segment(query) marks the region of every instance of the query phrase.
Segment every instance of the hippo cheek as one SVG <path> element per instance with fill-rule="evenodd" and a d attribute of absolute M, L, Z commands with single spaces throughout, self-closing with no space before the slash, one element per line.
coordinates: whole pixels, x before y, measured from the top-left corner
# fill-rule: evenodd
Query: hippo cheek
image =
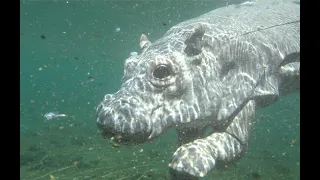
<path fill-rule="evenodd" d="M 152 139 L 158 136 L 162 133 L 163 129 L 163 125 L 162 121 L 163 115 L 163 107 L 159 106 L 155 108 L 151 111 L 150 119 L 152 123 L 151 127 L 152 129 L 151 133 L 148 138 L 148 139 Z"/>
<path fill-rule="evenodd" d="M 165 113 L 166 111 L 165 107 L 163 106 L 159 106 L 153 110 L 150 116 L 151 120 L 151 129 L 152 127 L 151 133 L 148 138 L 150 140 L 155 138 L 159 136 L 165 132 L 173 123 L 171 116 L 169 116 Z"/>

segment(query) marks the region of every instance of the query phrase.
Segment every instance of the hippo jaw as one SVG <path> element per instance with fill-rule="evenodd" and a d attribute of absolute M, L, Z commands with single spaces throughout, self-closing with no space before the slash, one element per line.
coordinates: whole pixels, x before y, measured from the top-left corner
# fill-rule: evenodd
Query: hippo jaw
<path fill-rule="evenodd" d="M 113 95 L 107 94 L 104 101 L 100 103 L 97 109 L 97 124 L 103 136 L 107 138 L 112 138 L 115 142 L 128 145 L 133 145 L 145 142 L 153 139 L 159 136 L 174 124 L 174 119 L 180 115 L 174 112 L 170 109 L 166 103 L 160 104 L 149 104 L 145 103 L 137 98 L 132 97 L 120 96 L 117 94 Z"/>

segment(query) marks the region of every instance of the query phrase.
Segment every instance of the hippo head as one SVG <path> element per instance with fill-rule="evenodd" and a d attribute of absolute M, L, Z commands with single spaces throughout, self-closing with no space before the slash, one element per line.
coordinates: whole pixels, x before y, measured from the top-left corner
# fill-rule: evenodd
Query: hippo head
<path fill-rule="evenodd" d="M 151 42 L 142 34 L 140 41 L 141 54 L 129 57 L 125 62 L 123 83 L 119 91 L 114 94 L 107 94 L 97 108 L 97 123 L 102 132 L 105 137 L 114 137 L 116 142 L 124 144 L 134 144 L 144 142 L 160 135 L 166 130 L 171 127 L 181 128 L 188 127 L 204 127 L 215 122 L 219 122 L 219 118 L 225 111 L 218 112 L 221 108 L 220 96 L 223 95 L 227 96 L 226 92 L 222 93 L 224 85 L 220 77 L 227 73 L 225 68 L 232 69 L 232 63 L 222 67 L 214 54 L 214 49 L 202 40 L 210 37 L 205 37 L 205 26 L 201 26 L 197 28 L 191 26 L 182 28 L 173 28 L 167 32 L 164 37 L 151 44 Z"/>

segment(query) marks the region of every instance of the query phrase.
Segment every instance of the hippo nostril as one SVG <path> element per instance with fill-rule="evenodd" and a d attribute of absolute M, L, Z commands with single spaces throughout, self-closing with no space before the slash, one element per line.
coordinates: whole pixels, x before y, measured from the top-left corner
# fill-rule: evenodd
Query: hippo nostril
<path fill-rule="evenodd" d="M 111 101 L 109 100 L 113 99 L 113 95 L 109 94 L 106 94 L 104 97 L 105 102 L 106 101 Z"/>
<path fill-rule="evenodd" d="M 123 99 L 120 100 L 120 105 L 122 106 L 126 106 L 124 105 L 128 104 L 128 101 L 127 101 Z"/>

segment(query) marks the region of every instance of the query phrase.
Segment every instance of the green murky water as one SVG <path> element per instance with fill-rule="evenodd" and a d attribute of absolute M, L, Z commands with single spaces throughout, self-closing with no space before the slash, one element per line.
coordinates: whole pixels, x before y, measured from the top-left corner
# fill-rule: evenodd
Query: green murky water
<path fill-rule="evenodd" d="M 102 138 L 97 130 L 95 122 L 95 107 L 102 99 L 104 94 L 116 92 L 120 88 L 124 61 L 132 51 L 139 51 L 139 40 L 141 33 L 146 33 L 151 41 L 158 39 L 172 26 L 180 22 L 204 13 L 226 4 L 226 1 L 57 1 L 21 1 L 20 20 L 20 79 L 20 180 L 76 180 L 93 179 L 122 180 L 169 179 L 167 165 L 172 155 L 177 147 L 176 143 L 177 137 L 175 131 L 171 130 L 155 141 L 131 147 L 121 146 L 116 148 L 107 140 Z M 296 93 L 283 98 L 273 106 L 257 111 L 256 122 L 252 126 L 251 138 L 248 153 L 239 161 L 227 167 L 215 170 L 203 179 L 240 180 L 260 179 L 265 180 L 296 180 L 300 178 L 300 94 Z M 47 120 L 42 116 L 48 112 L 56 112 L 68 114 L 65 118 Z"/>

